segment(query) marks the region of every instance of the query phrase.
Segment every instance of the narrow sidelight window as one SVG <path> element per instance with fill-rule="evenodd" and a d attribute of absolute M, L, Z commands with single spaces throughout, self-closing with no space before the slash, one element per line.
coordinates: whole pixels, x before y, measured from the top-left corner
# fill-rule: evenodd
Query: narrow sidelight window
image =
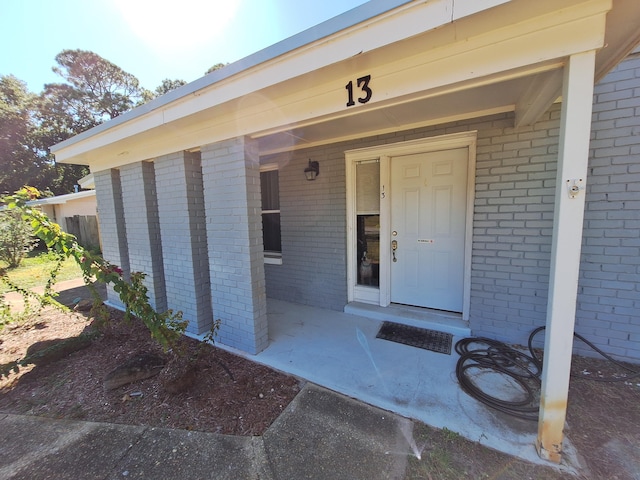
<path fill-rule="evenodd" d="M 282 252 L 280 222 L 279 185 L 278 170 L 273 169 L 260 172 L 262 197 L 262 212 L 263 238 L 265 257 L 265 262 L 269 259 L 280 259 Z"/>
<path fill-rule="evenodd" d="M 380 169 L 378 160 L 357 162 L 356 169 L 356 198 L 357 242 L 356 250 L 357 254 L 356 264 L 357 272 L 357 284 L 378 288 L 380 276 L 379 270 L 380 256 Z"/>

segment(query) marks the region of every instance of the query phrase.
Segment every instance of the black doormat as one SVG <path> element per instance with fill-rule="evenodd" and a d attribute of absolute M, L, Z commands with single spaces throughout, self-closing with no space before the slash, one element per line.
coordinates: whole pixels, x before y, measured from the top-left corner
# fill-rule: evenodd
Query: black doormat
<path fill-rule="evenodd" d="M 385 321 L 382 325 L 376 337 L 382 339 L 387 340 L 436 352 L 451 355 L 452 334 L 421 328 Z"/>

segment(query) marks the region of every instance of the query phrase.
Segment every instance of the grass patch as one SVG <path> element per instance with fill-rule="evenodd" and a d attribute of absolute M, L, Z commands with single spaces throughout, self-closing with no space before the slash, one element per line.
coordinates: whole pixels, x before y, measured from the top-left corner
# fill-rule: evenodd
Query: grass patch
<path fill-rule="evenodd" d="M 35 287 L 44 287 L 50 276 L 50 272 L 55 266 L 56 262 L 55 257 L 47 252 L 33 252 L 23 260 L 20 266 L 14 269 L 6 270 L 7 275 L 10 280 L 21 287 L 27 289 L 31 289 Z M 63 263 L 56 279 L 57 282 L 78 278 L 82 276 L 82 272 L 74 258 L 67 258 Z M 5 293 L 10 289 L 2 282 L 0 282 L 0 295 Z M 6 268 L 7 266 L 4 262 L 0 262 L 0 268 Z"/>
<path fill-rule="evenodd" d="M 523 479 L 538 480 L 557 480 L 574 479 L 575 477 L 552 466 L 534 464 L 486 447 L 479 443 L 466 439 L 457 433 L 446 428 L 439 430 L 419 423 L 413 432 L 418 445 L 424 445 L 421 458 L 410 457 L 405 479 L 445 480 L 475 479 L 500 480 Z"/>

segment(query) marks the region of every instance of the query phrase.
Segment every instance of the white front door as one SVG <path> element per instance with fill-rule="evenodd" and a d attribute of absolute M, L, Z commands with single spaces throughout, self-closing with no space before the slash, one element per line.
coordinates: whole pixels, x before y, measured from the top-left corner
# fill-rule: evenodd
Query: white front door
<path fill-rule="evenodd" d="M 391 302 L 458 312 L 463 311 L 465 251 L 465 232 L 467 203 L 468 147 L 391 157 L 391 272 Z"/>

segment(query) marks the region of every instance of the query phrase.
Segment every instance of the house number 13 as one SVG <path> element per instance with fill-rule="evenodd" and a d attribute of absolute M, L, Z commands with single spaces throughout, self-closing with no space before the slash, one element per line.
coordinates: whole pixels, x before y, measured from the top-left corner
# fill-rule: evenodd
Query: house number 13
<path fill-rule="evenodd" d="M 359 103 L 364 104 L 368 102 L 371 98 L 373 93 L 369 85 L 371 79 L 371 75 L 367 75 L 357 79 L 356 83 L 357 87 L 361 89 L 364 95 L 356 99 Z M 353 81 L 350 81 L 345 87 L 348 93 L 348 101 L 346 104 L 347 107 L 353 106 L 355 105 L 354 96 L 354 88 Z"/>

